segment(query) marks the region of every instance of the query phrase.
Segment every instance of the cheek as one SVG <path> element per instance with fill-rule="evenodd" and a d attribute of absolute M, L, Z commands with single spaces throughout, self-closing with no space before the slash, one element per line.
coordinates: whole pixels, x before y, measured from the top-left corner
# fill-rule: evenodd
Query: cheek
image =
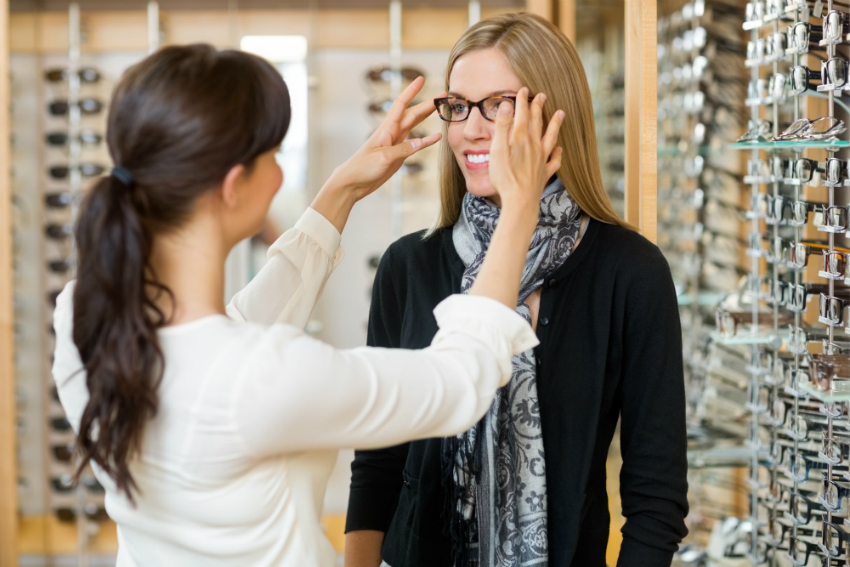
<path fill-rule="evenodd" d="M 456 157 L 460 157 L 461 146 L 463 142 L 463 132 L 462 123 L 450 125 L 448 128 L 447 137 L 448 143 Z"/>

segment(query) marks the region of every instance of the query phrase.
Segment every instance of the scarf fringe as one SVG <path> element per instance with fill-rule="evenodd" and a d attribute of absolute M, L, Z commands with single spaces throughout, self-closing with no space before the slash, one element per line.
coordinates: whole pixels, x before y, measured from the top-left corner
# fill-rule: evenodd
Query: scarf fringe
<path fill-rule="evenodd" d="M 458 466 L 458 458 L 462 461 L 461 465 L 469 470 L 473 479 L 478 475 L 481 461 L 481 443 L 477 441 L 471 454 L 462 447 L 464 440 L 457 436 L 442 439 L 441 472 L 441 481 L 445 497 L 443 511 L 441 515 L 443 526 L 443 535 L 451 538 L 451 567 L 471 567 L 473 561 L 478 562 L 477 549 L 474 555 L 467 544 L 477 524 L 476 516 L 477 510 L 473 510 L 471 521 L 464 517 L 462 503 L 467 501 L 466 495 L 470 487 L 454 481 L 453 475 Z M 476 425 L 476 439 L 480 440 L 483 433 L 484 417 Z"/>

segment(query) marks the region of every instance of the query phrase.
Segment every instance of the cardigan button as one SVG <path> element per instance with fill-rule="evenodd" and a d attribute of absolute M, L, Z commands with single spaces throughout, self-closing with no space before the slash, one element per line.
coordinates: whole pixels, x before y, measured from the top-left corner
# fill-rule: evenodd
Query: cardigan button
<path fill-rule="evenodd" d="M 552 288 L 556 287 L 557 283 L 557 280 L 553 278 L 548 281 L 548 287 Z"/>
<path fill-rule="evenodd" d="M 542 317 L 539 322 L 542 326 L 547 326 L 549 323 L 549 319 L 546 317 Z"/>

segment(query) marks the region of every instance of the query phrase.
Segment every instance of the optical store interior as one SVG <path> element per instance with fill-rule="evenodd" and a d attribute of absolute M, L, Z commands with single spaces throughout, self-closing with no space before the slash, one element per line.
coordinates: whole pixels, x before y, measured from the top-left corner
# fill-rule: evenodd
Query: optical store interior
<path fill-rule="evenodd" d="M 285 175 L 260 232 L 236 245 L 225 262 L 225 303 L 252 281 L 267 263 L 271 246 L 301 218 L 327 179 L 391 118 L 394 101 L 420 76 L 425 80 L 412 105 L 446 95 L 447 65 L 457 40 L 478 23 L 512 13 L 534 14 L 561 30 L 577 52 L 589 90 L 601 189 L 617 217 L 659 249 L 669 267 L 681 331 L 681 353 L 665 361 L 684 397 L 683 407 L 651 406 L 652 389 L 640 394 L 655 414 L 685 415 L 687 464 L 684 524 L 655 562 L 629 558 L 630 540 L 642 538 L 631 518 L 654 513 L 649 533 L 680 521 L 640 508 L 633 496 L 659 479 L 635 487 L 628 460 L 665 459 L 676 451 L 666 433 L 631 435 L 636 420 L 625 410 L 594 480 L 607 497 L 605 558 L 494 565 L 735 567 L 754 566 L 832 567 L 850 565 L 850 282 L 850 243 L 847 239 L 850 175 L 850 44 L 850 4 L 833 0 L 315 0 L 0 0 L 0 208 L 0 567 L 103 567 L 117 565 L 121 532 L 107 510 L 108 493 L 89 465 L 76 475 L 80 454 L 52 373 L 57 338 L 52 318 L 60 292 L 77 274 L 76 222 L 82 200 L 97 180 L 114 172 L 106 129 L 113 93 L 127 70 L 166 47 L 201 43 L 256 54 L 281 74 L 290 94 L 291 122 L 276 159 Z M 441 211 L 441 142 L 413 154 L 385 183 L 353 208 L 340 243 L 346 254 L 326 283 L 303 331 L 337 349 L 355 349 L 368 343 L 376 280 L 386 250 L 398 239 L 433 227 Z M 352 465 L 357 447 L 342 447 L 327 481 L 320 522 L 340 566 L 359 567 L 350 554 Z M 452 127 L 434 111 L 408 137 L 424 138 Z M 640 320 L 622 339 L 624 345 L 656 324 Z M 383 566 L 404 567 L 384 545 Z M 549 519 L 549 547 L 558 548 L 554 517 Z M 603 321 L 592 320 L 579 334 L 596 335 Z M 547 330 L 574 322 L 539 319 Z M 576 345 L 567 339 L 557 347 L 567 352 Z M 568 383 L 572 369 L 555 370 Z"/>

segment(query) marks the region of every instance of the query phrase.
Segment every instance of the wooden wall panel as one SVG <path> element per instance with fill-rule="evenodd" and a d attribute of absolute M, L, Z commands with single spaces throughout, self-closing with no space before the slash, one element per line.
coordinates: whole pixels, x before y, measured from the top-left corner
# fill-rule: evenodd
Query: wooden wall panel
<path fill-rule="evenodd" d="M 457 40 L 468 27 L 468 10 L 409 9 L 402 12 L 402 43 L 403 49 L 451 49 Z"/>
<path fill-rule="evenodd" d="M 10 130 L 11 126 L 10 105 L 11 92 L 9 58 L 9 35 L 2 33 L 0 37 L 0 567 L 16 567 L 18 563 L 18 552 L 16 442 L 14 350 L 13 263 L 13 232 L 11 210 L 12 203 L 10 169 L 11 150 L 10 145 Z M 0 30 L 9 29 L 9 11 L 8 0 L 0 0 Z"/>
<path fill-rule="evenodd" d="M 625 27 L 625 123 L 625 217 L 627 221 L 640 227 L 641 233 L 652 242 L 656 242 L 657 210 L 657 88 L 656 82 L 657 68 L 657 5 L 656 0 L 626 0 Z"/>

